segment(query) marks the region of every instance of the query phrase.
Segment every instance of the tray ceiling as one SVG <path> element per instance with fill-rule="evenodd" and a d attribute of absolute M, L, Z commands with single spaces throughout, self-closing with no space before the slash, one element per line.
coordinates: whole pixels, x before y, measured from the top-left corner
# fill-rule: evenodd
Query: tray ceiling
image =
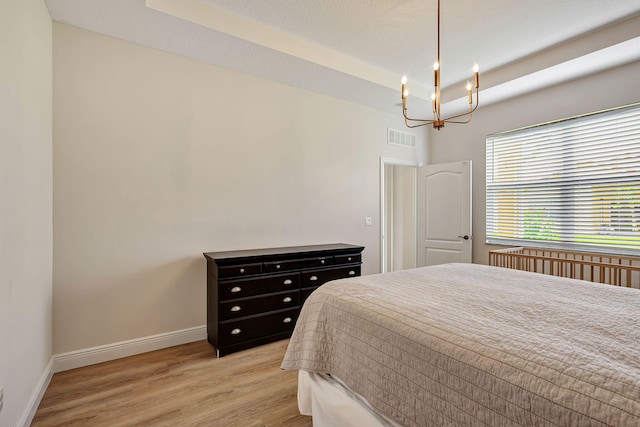
<path fill-rule="evenodd" d="M 412 105 L 427 106 L 431 91 L 432 65 L 436 55 L 437 0 L 65 0 L 45 0 L 54 20 L 245 73 L 356 102 L 387 111 L 398 111 L 400 77 L 406 73 L 412 85 Z M 640 2 L 625 0 L 544 0 L 515 2 L 508 0 L 443 0 L 441 15 L 442 74 L 446 100 L 453 108 L 464 103 L 462 84 L 470 76 L 473 62 L 481 66 L 481 96 L 485 104 L 541 87 L 640 59 Z"/>

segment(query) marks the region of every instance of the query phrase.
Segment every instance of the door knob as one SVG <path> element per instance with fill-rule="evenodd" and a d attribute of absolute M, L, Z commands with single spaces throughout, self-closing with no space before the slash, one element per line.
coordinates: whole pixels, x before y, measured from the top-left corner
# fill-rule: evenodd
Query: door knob
<path fill-rule="evenodd" d="M 458 237 L 464 239 L 464 240 L 468 240 L 471 238 L 467 235 L 465 235 L 463 236 L 459 235 Z"/>

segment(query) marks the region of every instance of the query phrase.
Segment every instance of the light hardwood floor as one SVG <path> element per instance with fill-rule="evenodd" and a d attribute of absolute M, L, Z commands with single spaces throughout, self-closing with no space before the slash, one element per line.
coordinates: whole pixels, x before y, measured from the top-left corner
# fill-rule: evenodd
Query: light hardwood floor
<path fill-rule="evenodd" d="M 284 340 L 225 356 L 217 359 L 212 346 L 205 341 L 192 343 L 54 374 L 33 421 L 32 426 L 211 426 L 279 426 L 302 427 L 312 426 L 311 418 L 299 414 L 296 401 L 297 371 L 281 371 L 280 366 L 288 340 Z"/>

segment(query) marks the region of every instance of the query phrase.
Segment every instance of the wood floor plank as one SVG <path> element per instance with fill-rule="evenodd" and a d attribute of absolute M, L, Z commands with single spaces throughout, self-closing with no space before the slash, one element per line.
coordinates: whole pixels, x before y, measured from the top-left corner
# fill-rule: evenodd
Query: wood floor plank
<path fill-rule="evenodd" d="M 285 340 L 217 358 L 212 347 L 206 340 L 63 372 L 54 375 L 33 420 L 32 427 L 81 426 L 222 426 L 262 427 L 267 426 L 308 427 L 312 425 L 311 418 L 299 414 L 296 401 L 297 372 L 280 370 L 280 364 L 289 340 Z"/>

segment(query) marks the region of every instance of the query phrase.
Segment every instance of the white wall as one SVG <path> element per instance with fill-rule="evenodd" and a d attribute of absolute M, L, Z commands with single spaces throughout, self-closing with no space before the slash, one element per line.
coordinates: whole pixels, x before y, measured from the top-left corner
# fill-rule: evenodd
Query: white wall
<path fill-rule="evenodd" d="M 52 292 L 52 55 L 51 21 L 43 0 L 0 1 L 0 303 L 0 385 L 4 393 L 4 407 L 0 413 L 0 426 L 21 425 L 29 420 L 29 411 L 43 382 L 47 380 L 51 355 Z"/>
<path fill-rule="evenodd" d="M 485 136 L 494 133 L 604 109 L 640 101 L 640 61 L 597 74 L 488 106 L 480 105 L 471 123 L 464 125 L 450 125 L 438 132 L 432 131 L 430 136 L 429 155 L 432 164 L 471 159 L 473 162 L 473 262 L 487 264 L 488 260 L 488 251 L 498 246 L 485 244 L 485 172 Z"/>
<path fill-rule="evenodd" d="M 54 23 L 54 354 L 198 326 L 205 324 L 206 270 L 202 252 L 338 242 L 365 245 L 363 274 L 379 272 L 379 156 L 424 162 L 426 132 L 420 133 L 418 151 L 386 145 L 386 127 L 404 129 L 400 114 L 389 114 L 344 101 L 249 76 L 61 24 Z M 375 218 L 372 226 L 364 227 L 365 215 Z"/>

